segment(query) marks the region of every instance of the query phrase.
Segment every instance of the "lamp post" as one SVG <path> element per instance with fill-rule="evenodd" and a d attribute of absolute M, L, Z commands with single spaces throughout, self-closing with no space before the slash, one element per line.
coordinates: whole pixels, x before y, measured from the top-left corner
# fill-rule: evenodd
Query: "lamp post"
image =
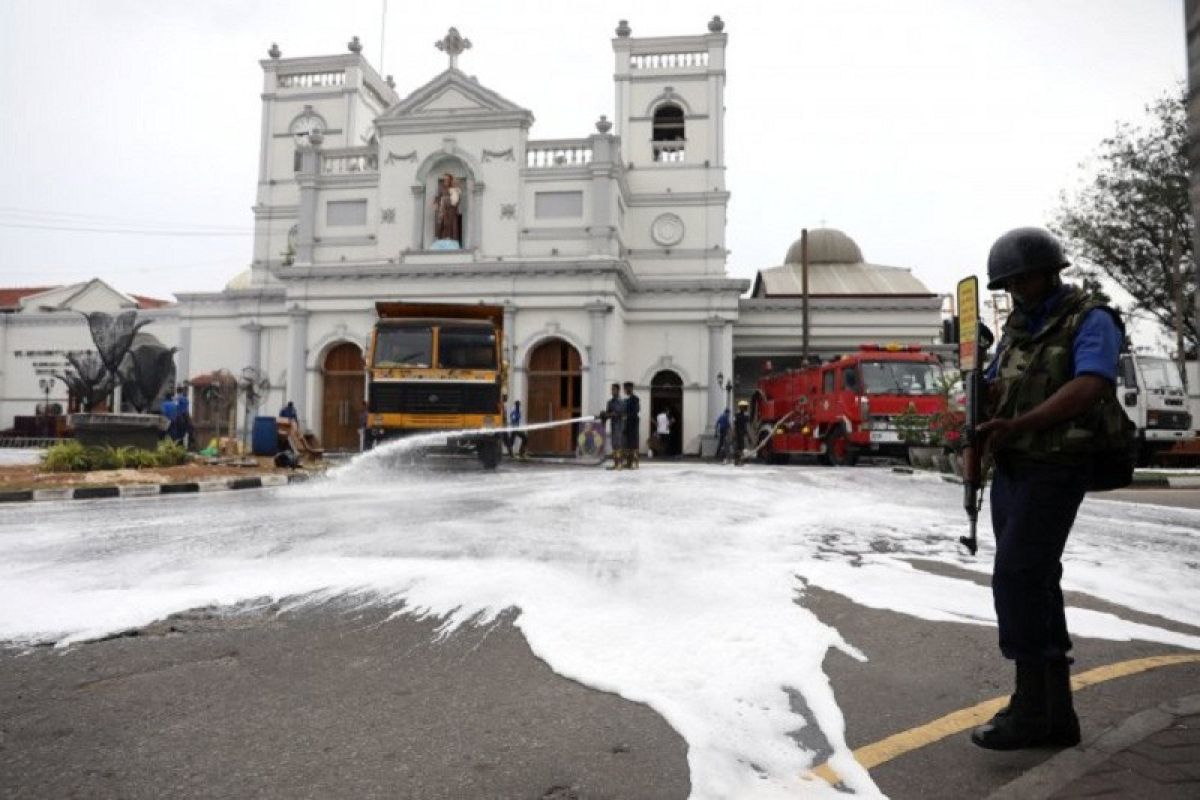
<path fill-rule="evenodd" d="M 44 395 L 44 402 L 41 413 L 45 416 L 50 416 L 49 396 L 54 383 L 54 379 L 44 377 L 39 379 L 39 386 Z"/>

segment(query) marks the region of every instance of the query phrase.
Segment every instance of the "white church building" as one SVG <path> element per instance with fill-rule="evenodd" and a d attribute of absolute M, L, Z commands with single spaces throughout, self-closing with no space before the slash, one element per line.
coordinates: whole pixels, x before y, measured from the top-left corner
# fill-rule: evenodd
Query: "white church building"
<path fill-rule="evenodd" d="M 643 426 L 660 407 L 670 407 L 680 421 L 677 448 L 695 454 L 726 401 L 724 383 L 733 377 L 735 354 L 748 365 L 798 352 L 803 303 L 788 287 L 789 265 L 760 273 L 750 298 L 751 282 L 728 277 L 725 233 L 728 202 L 724 132 L 727 34 L 716 17 L 700 35 L 638 38 L 623 20 L 613 37 L 615 108 L 578 139 L 532 139 L 534 114 L 458 68 L 470 43 L 453 28 L 437 45 L 448 57 L 448 68 L 403 96 L 366 61 L 356 37 L 343 55 L 285 58 L 274 45 L 264 61 L 254 246 L 250 267 L 219 292 L 178 294 L 176 304 L 145 311 L 156 321 L 144 331 L 175 348 L 178 380 L 194 381 L 222 369 L 238 375 L 249 367 L 268 382 L 266 414 L 290 399 L 328 448 L 356 448 L 364 391 L 363 356 L 378 299 L 503 305 L 511 398 L 522 400 L 531 423 L 600 411 L 612 382 L 632 380 L 644 400 Z M 810 237 L 810 253 L 829 252 L 828 277 L 815 281 L 810 323 L 812 353 L 843 352 L 863 340 L 930 344 L 940 331 L 940 300 L 907 271 L 869 265 L 844 233 L 815 231 Z M 0 428 L 42 399 L 36 383 L 63 350 L 90 347 L 77 303 L 50 307 L 25 302 L 0 314 Z M 459 189 L 459 248 L 448 249 L 435 235 L 434 210 L 440 179 L 449 173 Z M 130 307 L 129 297 L 107 287 L 107 302 L 112 309 Z M 41 352 L 40 370 L 18 353 Z"/>

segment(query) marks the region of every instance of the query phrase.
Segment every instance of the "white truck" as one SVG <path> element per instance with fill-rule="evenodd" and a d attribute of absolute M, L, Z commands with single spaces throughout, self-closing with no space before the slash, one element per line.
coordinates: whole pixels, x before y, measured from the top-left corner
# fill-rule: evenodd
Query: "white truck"
<path fill-rule="evenodd" d="M 1122 353 L 1117 378 L 1117 395 L 1127 415 L 1137 427 L 1138 443 L 1138 466 L 1148 466 L 1157 453 L 1171 448 L 1175 443 L 1196 437 L 1187 395 L 1177 364 L 1168 357 Z"/>

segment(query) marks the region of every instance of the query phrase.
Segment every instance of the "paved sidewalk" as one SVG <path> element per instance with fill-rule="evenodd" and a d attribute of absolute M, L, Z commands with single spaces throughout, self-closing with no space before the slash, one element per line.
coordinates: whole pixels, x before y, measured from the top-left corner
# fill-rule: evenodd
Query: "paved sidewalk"
<path fill-rule="evenodd" d="M 1081 798 L 1154 798 L 1158 800 L 1193 800 L 1200 797 L 1200 713 L 1176 717 L 1168 727 L 1115 754 L 1052 796 L 1053 800 L 1075 800 Z"/>
<path fill-rule="evenodd" d="M 1060 753 L 991 795 L 989 800 L 1037 800 L 1044 797 L 1050 800 L 1118 799 L 1193 800 L 1200 797 L 1200 694 L 1182 698 L 1131 716 L 1122 723 L 1076 748 Z"/>

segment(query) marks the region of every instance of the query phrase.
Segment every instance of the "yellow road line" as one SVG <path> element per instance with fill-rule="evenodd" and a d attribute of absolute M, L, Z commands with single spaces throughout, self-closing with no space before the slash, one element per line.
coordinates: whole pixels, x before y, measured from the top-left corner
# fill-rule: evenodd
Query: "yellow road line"
<path fill-rule="evenodd" d="M 984 723 L 988 720 L 1008 702 L 1008 696 L 985 701 L 974 706 L 956 711 L 927 723 L 854 750 L 852 755 L 867 771 L 904 754 Z M 1077 690 L 1103 682 L 1166 666 L 1200 662 L 1200 654 L 1172 654 L 1135 659 L 1101 666 L 1072 677 L 1072 689 Z M 832 784 L 836 784 L 840 777 L 826 761 L 809 774 Z"/>

